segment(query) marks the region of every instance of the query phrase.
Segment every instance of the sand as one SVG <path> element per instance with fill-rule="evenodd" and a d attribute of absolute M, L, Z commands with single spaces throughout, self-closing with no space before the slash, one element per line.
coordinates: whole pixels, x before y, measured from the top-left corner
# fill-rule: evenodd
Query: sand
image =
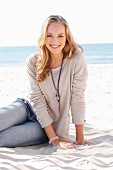
<path fill-rule="evenodd" d="M 74 149 L 64 149 L 53 147 L 48 144 L 38 145 L 26 147 L 8 148 L 0 148 L 0 170 L 37 170 L 35 169 L 44 170 L 59 170 L 63 169 L 68 170 L 104 170 L 102 169 L 113 170 L 113 64 L 101 64 L 95 65 L 97 64 L 89 65 L 88 66 L 89 76 L 87 84 L 86 94 L 86 112 L 85 135 L 85 139 L 94 141 L 94 144 L 90 146 L 78 146 Z M 15 68 L 9 68 L 0 68 L 0 107 L 7 105 L 18 97 L 24 97 L 26 94 L 28 88 L 25 70 L 23 67 Z M 75 132 L 73 124 L 70 124 L 70 139 L 74 139 Z"/>

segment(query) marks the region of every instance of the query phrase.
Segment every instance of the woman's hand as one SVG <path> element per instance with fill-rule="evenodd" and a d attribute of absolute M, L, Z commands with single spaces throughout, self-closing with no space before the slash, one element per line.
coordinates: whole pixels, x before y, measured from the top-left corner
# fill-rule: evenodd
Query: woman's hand
<path fill-rule="evenodd" d="M 79 145 L 92 145 L 93 143 L 93 142 L 85 140 L 84 137 L 84 132 L 83 134 L 84 130 L 84 125 L 82 124 L 80 125 L 75 125 L 76 133 L 76 142 L 75 140 L 74 144 Z"/>
<path fill-rule="evenodd" d="M 56 139 L 52 141 L 51 144 L 53 146 L 60 146 L 62 148 L 67 149 L 71 149 L 75 148 L 75 144 L 72 143 L 68 141 L 59 139 Z"/>
<path fill-rule="evenodd" d="M 74 143 L 74 144 L 79 145 L 92 145 L 93 143 L 93 142 L 82 139 L 78 140 L 77 139 Z"/>

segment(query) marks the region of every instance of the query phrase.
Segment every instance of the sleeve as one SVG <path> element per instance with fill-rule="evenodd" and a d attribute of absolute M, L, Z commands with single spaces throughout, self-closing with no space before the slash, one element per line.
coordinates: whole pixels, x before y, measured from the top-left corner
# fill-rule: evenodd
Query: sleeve
<path fill-rule="evenodd" d="M 88 75 L 87 66 L 85 60 L 85 59 L 82 53 L 80 52 L 78 57 L 77 62 L 75 65 L 73 77 L 72 84 L 72 88 L 71 105 L 71 110 L 72 118 L 72 122 L 77 125 L 82 124 L 85 122 L 85 111 L 86 107 L 85 102 L 85 92 L 87 80 Z"/>
<path fill-rule="evenodd" d="M 47 126 L 53 122 L 53 120 L 49 113 L 49 109 L 44 95 L 42 92 L 36 79 L 36 73 L 34 64 L 33 59 L 33 57 L 31 56 L 27 58 L 25 63 L 27 74 L 28 79 L 29 83 L 29 92 L 28 96 L 30 104 L 37 117 L 37 119 L 41 125 L 42 127 L 43 128 Z"/>

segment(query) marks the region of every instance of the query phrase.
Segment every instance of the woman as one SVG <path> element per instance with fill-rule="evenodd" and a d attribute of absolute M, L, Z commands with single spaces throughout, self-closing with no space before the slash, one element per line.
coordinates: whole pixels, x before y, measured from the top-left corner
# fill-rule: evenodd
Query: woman
<path fill-rule="evenodd" d="M 29 103 L 22 99 L 18 99 L 6 108 L 1 108 L 0 114 L 1 116 L 0 121 L 3 120 L 2 126 L 0 122 L 0 146 L 16 147 L 17 146 L 24 146 L 43 143 L 44 142 L 49 142 L 53 146 L 59 146 L 67 148 L 74 148 L 76 144 L 92 144 L 84 139 L 84 133 L 85 111 L 85 105 L 84 92 L 86 87 L 87 75 L 87 67 L 82 53 L 82 49 L 79 45 L 75 43 L 70 31 L 68 24 L 64 18 L 58 15 L 53 15 L 48 17 L 43 26 L 42 29 L 41 35 L 38 42 L 39 49 L 39 53 L 31 56 L 27 58 L 26 63 L 30 91 L 27 100 Z M 72 122 L 75 124 L 75 131 L 76 131 L 74 140 L 75 144 L 71 143 L 68 138 L 69 126 L 70 118 L 69 111 L 71 107 Z M 8 116 L 10 111 L 10 117 Z M 7 116 L 8 120 L 6 121 Z"/>

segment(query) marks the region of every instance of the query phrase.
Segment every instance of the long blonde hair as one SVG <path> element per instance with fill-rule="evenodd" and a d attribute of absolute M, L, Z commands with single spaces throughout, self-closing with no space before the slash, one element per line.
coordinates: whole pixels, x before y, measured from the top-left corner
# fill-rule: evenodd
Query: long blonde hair
<path fill-rule="evenodd" d="M 51 22 L 56 22 L 64 25 L 65 27 L 66 37 L 66 41 L 65 46 L 62 51 L 63 51 L 63 59 L 69 59 L 74 56 L 77 50 L 78 46 L 78 44 L 74 42 L 74 39 L 71 33 L 67 22 L 62 16 L 56 15 L 52 15 L 48 17 L 44 23 L 42 28 L 41 35 L 39 38 L 38 43 L 39 54 L 37 55 L 36 66 L 37 73 L 36 74 L 37 81 L 40 82 L 45 80 L 49 74 L 50 68 L 50 53 L 45 44 L 46 39 L 46 35 L 48 27 L 49 26 Z"/>

